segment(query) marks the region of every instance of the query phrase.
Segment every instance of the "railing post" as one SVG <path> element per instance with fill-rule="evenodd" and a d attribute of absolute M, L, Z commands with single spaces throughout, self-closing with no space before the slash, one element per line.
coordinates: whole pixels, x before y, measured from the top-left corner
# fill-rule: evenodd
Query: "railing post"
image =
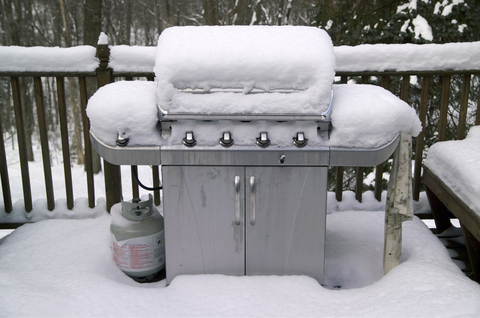
<path fill-rule="evenodd" d="M 108 212 L 114 204 L 120 202 L 122 197 L 121 175 L 120 166 L 111 164 L 103 159 L 104 167 L 105 190 L 106 194 L 106 207 Z M 97 44 L 97 57 L 99 58 L 100 62 L 99 66 L 96 71 L 97 75 L 97 82 L 99 88 L 112 82 L 113 82 L 113 76 L 112 69 L 108 67 L 108 63 L 110 54 L 110 51 L 107 44 Z"/>

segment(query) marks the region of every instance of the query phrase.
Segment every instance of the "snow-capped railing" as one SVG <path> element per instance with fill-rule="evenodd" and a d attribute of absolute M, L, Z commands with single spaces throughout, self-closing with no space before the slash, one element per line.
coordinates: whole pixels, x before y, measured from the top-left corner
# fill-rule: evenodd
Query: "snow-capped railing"
<path fill-rule="evenodd" d="M 46 78 L 56 77 L 56 101 L 60 118 L 67 204 L 69 209 L 73 208 L 74 203 L 68 134 L 67 109 L 72 106 L 66 102 L 65 78 L 77 78 L 78 91 L 82 113 L 82 123 L 89 206 L 95 206 L 94 173 L 90 142 L 88 135 L 89 122 L 85 114 L 87 99 L 97 88 L 87 86 L 87 77 L 96 78 L 99 87 L 121 78 L 128 80 L 140 77 L 154 80 L 153 65 L 155 48 L 144 47 L 110 46 L 103 44 L 96 48 L 82 47 L 83 51 L 55 48 L 49 52 L 45 51 L 40 59 L 34 51 L 26 53 L 28 48 L 0 48 L 0 77 L 10 78 L 11 94 L 14 107 L 23 186 L 25 211 L 29 212 L 33 208 L 28 164 L 28 153 L 25 132 L 25 107 L 34 105 L 22 105 L 22 90 L 26 91 L 29 87 L 21 87 L 23 78 L 33 78 L 33 88 L 37 113 L 37 124 L 41 141 L 47 203 L 49 211 L 55 207 L 44 104 L 45 97 L 43 93 Z M 351 81 L 381 85 L 395 93 L 408 102 L 417 110 L 425 131 L 435 138 L 426 140 L 424 131 L 416 139 L 413 199 L 418 200 L 421 187 L 421 174 L 424 149 L 434 142 L 451 139 L 464 139 L 468 125 L 480 125 L 480 98 L 475 100 L 479 94 L 476 90 L 480 87 L 480 67 L 470 51 L 462 46 L 459 51 L 450 46 L 443 54 L 441 50 L 429 50 L 430 57 L 422 56 L 425 67 L 416 67 L 413 71 L 404 65 L 395 70 L 390 69 L 389 58 L 396 60 L 391 55 L 394 50 L 387 51 L 379 45 L 352 47 L 337 47 L 334 52 L 338 55 L 336 71 L 338 82 L 345 83 Z M 346 169 L 339 167 L 336 171 L 336 180 L 331 176 L 330 189 L 335 188 L 337 200 L 341 200 L 346 181 L 355 180 L 356 199 L 361 202 L 366 168 Z M 107 209 L 122 198 L 120 167 L 104 162 L 105 185 Z M 5 212 L 13 211 L 2 126 L 0 121 L 0 162 L 0 168 Z M 360 68 L 356 65 L 351 71 L 340 63 L 351 63 L 348 57 L 351 52 L 351 61 L 358 61 L 358 50 L 366 50 L 370 54 L 375 51 L 379 56 L 370 55 L 370 59 L 384 66 L 371 71 L 367 62 Z M 384 188 L 382 175 L 384 169 L 382 164 L 375 168 L 375 196 L 379 201 Z M 159 166 L 153 168 L 154 188 L 159 184 Z M 454 62 L 449 64 L 433 56 L 445 54 Z M 138 184 L 132 184 L 133 197 L 138 196 Z M 67 64 L 69 53 L 76 68 Z M 161 201 L 158 190 L 155 194 L 156 205 Z M 426 64 L 429 58 L 438 69 Z M 458 63 L 458 59 L 464 61 L 464 69 Z M 456 129 L 456 135 L 451 131 L 448 127 Z M 437 117 L 430 115 L 439 112 Z M 480 44 L 473 43 L 474 48 Z"/>

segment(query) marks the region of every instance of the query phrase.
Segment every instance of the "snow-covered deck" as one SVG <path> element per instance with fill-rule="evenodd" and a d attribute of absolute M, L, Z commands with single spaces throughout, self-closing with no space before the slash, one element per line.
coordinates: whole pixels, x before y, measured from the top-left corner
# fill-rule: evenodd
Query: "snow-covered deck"
<path fill-rule="evenodd" d="M 304 276 L 262 276 L 236 277 L 216 275 L 178 276 L 167 288 L 164 281 L 142 285 L 125 276 L 117 267 L 111 255 L 109 236 L 110 214 L 104 213 L 95 219 L 73 220 L 48 220 L 23 226 L 0 242 L 0 307 L 4 316 L 113 317 L 180 317 L 386 317 L 477 317 L 480 313 L 480 286 L 466 277 L 452 261 L 444 246 L 418 218 L 403 224 L 403 252 L 400 265 L 383 277 L 382 264 L 384 221 L 384 204 L 376 201 L 371 193 L 366 193 L 363 203 L 357 203 L 352 192 L 346 192 L 342 202 L 335 201 L 333 192 L 329 194 L 327 226 L 325 286 L 320 286 L 314 279 Z"/>

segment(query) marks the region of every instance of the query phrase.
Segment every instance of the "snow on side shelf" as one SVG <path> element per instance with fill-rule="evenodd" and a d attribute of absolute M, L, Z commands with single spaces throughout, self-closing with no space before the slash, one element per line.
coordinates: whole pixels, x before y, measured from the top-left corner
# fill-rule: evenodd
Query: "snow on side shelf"
<path fill-rule="evenodd" d="M 8 47 L 0 46 L 0 71 L 9 72 L 94 72 L 99 64 L 99 60 L 95 57 L 96 49 L 91 46 L 80 46 L 67 48 L 51 47 L 26 47 L 10 46 Z"/>
<path fill-rule="evenodd" d="M 333 128 L 328 145 L 332 146 L 362 148 L 374 148 L 385 144 L 391 140 L 400 132 L 405 132 L 410 134 L 415 137 L 420 133 L 422 129 L 420 121 L 414 109 L 390 92 L 378 86 L 366 85 L 344 84 L 344 85 L 333 85 L 334 95 L 331 119 Z"/>
<path fill-rule="evenodd" d="M 463 140 L 439 142 L 431 146 L 424 164 L 434 172 L 451 189 L 469 206 L 476 211 L 480 211 L 480 126 L 474 126 L 469 131 L 467 137 Z"/>
<path fill-rule="evenodd" d="M 346 211 L 327 215 L 325 287 L 320 286 L 314 279 L 304 276 L 256 276 L 238 277 L 218 275 L 177 276 L 167 288 L 164 281 L 150 284 L 138 284 L 121 272 L 115 264 L 110 247 L 109 227 L 112 217 L 106 213 L 95 219 L 77 220 L 49 220 L 22 226 L 0 242 L 0 307 L 4 316 L 121 317 L 129 316 L 140 317 L 329 317 L 478 317 L 480 313 L 480 286 L 463 275 L 450 258 L 445 248 L 419 219 L 403 224 L 403 252 L 400 265 L 384 276 L 382 268 L 384 212 Z"/>
<path fill-rule="evenodd" d="M 130 139 L 130 145 L 159 145 L 162 141 L 159 133 L 156 129 L 156 125 L 158 120 L 157 111 L 155 90 L 157 85 L 153 82 L 139 81 L 121 81 L 106 85 L 98 90 L 88 101 L 87 114 L 90 120 L 91 125 L 91 129 L 101 140 L 110 145 L 114 146 L 118 134 L 126 133 Z"/>
<path fill-rule="evenodd" d="M 221 109 L 222 113 L 256 113 L 260 101 L 257 94 L 245 94 L 256 88 L 267 92 L 277 89 L 291 89 L 297 91 L 293 94 L 282 94 L 278 93 L 264 94 L 261 98 L 263 113 L 285 113 L 285 108 L 292 110 L 295 100 L 301 100 L 294 112 L 307 113 L 322 113 L 330 103 L 330 90 L 334 77 L 335 59 L 331 40 L 326 32 L 318 28 L 294 26 L 257 26 L 253 27 L 241 26 L 205 26 L 203 27 L 175 27 L 167 29 L 160 36 L 156 55 L 155 72 L 158 83 L 158 101 L 160 108 L 166 112 L 183 113 L 197 112 L 204 113 L 212 113 Z M 208 94 L 198 97 L 178 89 L 200 89 L 207 92 L 214 88 L 231 89 L 241 89 L 243 93 Z"/>
<path fill-rule="evenodd" d="M 385 89 L 376 86 L 348 84 L 349 85 L 333 85 L 334 93 L 331 118 L 333 129 L 329 141 L 322 140 L 316 133 L 316 123 L 295 122 L 289 123 L 275 123 L 268 125 L 269 135 L 273 145 L 290 147 L 292 140 L 291 132 L 304 131 L 310 146 L 330 146 L 364 148 L 374 148 L 385 144 L 391 140 L 400 132 L 407 132 L 416 137 L 421 130 L 421 124 L 414 110 L 404 102 Z M 191 121 L 176 124 L 170 137 L 164 141 L 156 129 L 157 117 L 157 108 L 155 100 L 155 85 L 151 82 L 116 82 L 100 88 L 88 102 L 87 113 L 91 122 L 91 128 L 98 138 L 114 147 L 117 135 L 126 132 L 130 139 L 129 146 L 148 145 L 181 145 L 186 131 L 194 131 L 198 145 L 218 145 L 218 131 L 230 130 L 237 145 L 252 145 L 259 132 L 266 129 L 266 122 L 257 122 L 253 124 L 231 125 L 226 121 L 219 121 L 215 126 L 201 122 Z M 261 102 L 257 108 L 262 109 Z M 288 112 L 293 113 L 294 109 Z"/>

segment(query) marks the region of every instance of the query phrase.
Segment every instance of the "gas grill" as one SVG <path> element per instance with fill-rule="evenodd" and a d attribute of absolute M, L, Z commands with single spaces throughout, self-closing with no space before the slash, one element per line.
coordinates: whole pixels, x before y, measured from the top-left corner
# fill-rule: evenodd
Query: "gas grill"
<path fill-rule="evenodd" d="M 106 161 L 121 165 L 161 165 L 165 227 L 167 285 L 176 275 L 189 274 L 264 275 L 308 275 L 323 284 L 326 217 L 327 178 L 329 166 L 373 166 L 387 160 L 398 144 L 398 137 L 380 148 L 370 149 L 333 148 L 327 142 L 332 131 L 331 118 L 333 94 L 331 88 L 334 75 L 334 56 L 332 44 L 325 32 L 316 28 L 298 27 L 186 27 L 168 29 L 160 36 L 155 69 L 157 84 L 157 125 L 159 138 L 156 144 L 144 145 L 127 131 L 118 131 L 117 140 L 102 140 L 91 130 L 91 141 L 98 152 Z M 276 72 L 282 52 L 277 51 L 288 43 L 295 48 L 286 48 L 286 56 L 293 56 L 293 61 L 285 60 L 284 79 L 281 72 Z M 227 72 L 232 67 L 228 55 L 237 52 L 246 59 L 245 68 L 233 67 L 236 72 Z M 213 52 L 212 63 L 204 67 L 195 59 L 208 53 L 200 52 L 204 46 Z M 315 59 L 327 65 L 313 71 L 303 65 L 303 60 Z M 292 77 L 296 67 L 307 74 Z M 263 48 L 257 38 L 270 39 Z M 312 50 L 311 43 L 317 41 L 321 43 Z M 258 59 L 264 60 L 249 68 Z"/>

